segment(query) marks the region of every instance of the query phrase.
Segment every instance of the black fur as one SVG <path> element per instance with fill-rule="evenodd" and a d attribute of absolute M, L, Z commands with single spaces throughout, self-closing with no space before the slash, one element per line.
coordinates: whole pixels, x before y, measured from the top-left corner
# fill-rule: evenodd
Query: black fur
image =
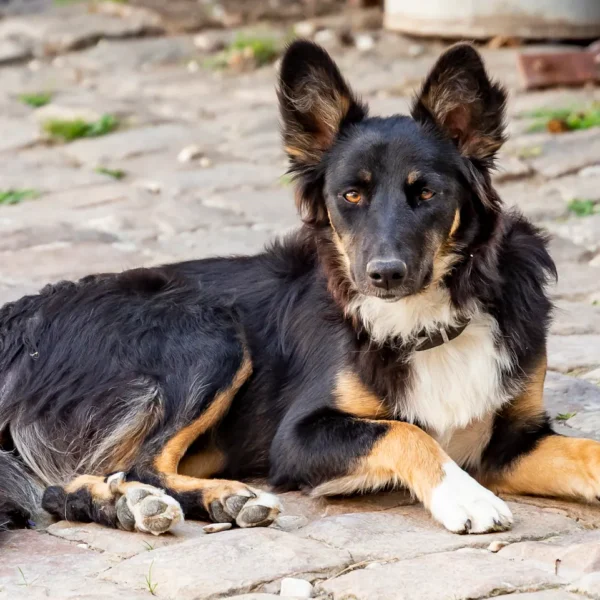
<path fill-rule="evenodd" d="M 450 53 L 433 73 L 415 107 L 413 117 L 369 118 L 326 53 L 312 44 L 303 41 L 292 45 L 282 64 L 279 93 L 285 141 L 298 182 L 298 197 L 307 225 L 254 257 L 211 259 L 90 277 L 76 283 L 61 282 L 0 310 L 0 438 L 3 448 L 14 448 L 28 481 L 55 485 L 82 471 L 104 475 L 115 470 L 128 470 L 128 478 L 160 486 L 163 482 L 152 463 L 166 441 L 204 412 L 216 394 L 230 384 L 247 350 L 253 362 L 253 374 L 236 396 L 230 410 L 209 436 L 197 440 L 192 451 L 212 442 L 227 458 L 220 476 L 238 479 L 266 475 L 281 488 L 311 487 L 345 474 L 388 431 L 388 425 L 358 419 L 340 411 L 333 392 L 340 371 L 350 369 L 380 398 L 388 413 L 402 420 L 402 398 L 411 381 L 412 339 L 394 339 L 376 344 L 358 318 L 346 310 L 358 293 L 379 295 L 366 278 L 367 262 L 380 255 L 399 257 L 409 268 L 405 281 L 388 296 L 394 301 L 436 283 L 447 287 L 457 312 L 476 302 L 498 322 L 500 340 L 515 358 L 515 368 L 502 374 L 507 389 L 524 385 L 543 355 L 551 308 L 544 286 L 555 271 L 542 234 L 517 213 L 505 213 L 489 179 L 496 144 L 503 142 L 504 91 L 489 81 L 475 51 L 462 45 Z M 547 421 L 519 424 L 500 413 L 483 460 L 489 468 L 499 469 L 533 447 L 538 437 L 551 433 Z M 43 506 L 55 515 L 77 520 L 97 520 L 114 526 L 115 514 L 100 514 L 85 489 L 66 501 L 62 488 L 50 487 Z M 450 131 L 447 116 L 432 97 L 462 69 L 466 83 L 450 99 L 453 107 L 467 88 L 473 101 L 468 107 L 476 130 Z M 0 461 L 0 514 L 16 522 L 27 518 L 28 512 L 11 517 L 20 498 L 3 486 L 5 468 Z M 190 517 L 206 517 L 198 492 L 174 493 Z M 441 247 L 456 260 L 438 283 L 432 280 L 441 240 L 450 240 Z M 342 193 L 349 188 L 359 189 L 364 204 L 350 206 Z M 107 450 L 99 459 L 90 458 L 90 448 L 109 440 Z M 347 248 L 350 270 L 339 250 L 338 238 L 354 240 Z M 420 194 L 431 187 L 438 196 L 425 202 Z M 334 124 L 320 121 L 322 114 L 339 116 Z M 302 104 L 300 94 L 312 93 L 313 102 Z M 474 145 L 477 134 L 485 138 L 485 147 Z M 450 235 L 458 212 L 459 228 Z"/>

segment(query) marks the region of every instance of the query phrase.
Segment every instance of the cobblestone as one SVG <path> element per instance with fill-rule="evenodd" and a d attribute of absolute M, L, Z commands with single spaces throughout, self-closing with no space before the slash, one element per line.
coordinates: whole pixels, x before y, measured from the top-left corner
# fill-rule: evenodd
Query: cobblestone
<path fill-rule="evenodd" d="M 212 255 L 258 252 L 271 237 L 284 233 L 298 224 L 279 139 L 274 66 L 236 75 L 204 69 L 201 62 L 209 48 L 197 46 L 192 35 L 128 39 L 135 34 L 156 32 L 163 26 L 151 15 L 130 11 L 95 14 L 78 5 L 29 17 L 4 18 L 0 23 L 0 157 L 0 190 L 33 189 L 39 196 L 15 206 L 0 206 L 0 303 L 15 299 L 53 280 Z M 151 597 L 145 579 L 151 571 L 157 597 L 172 599 L 229 597 L 256 600 L 278 597 L 281 579 L 294 576 L 314 583 L 316 596 L 330 600 L 513 598 L 517 600 L 570 600 L 600 598 L 598 554 L 600 513 L 597 507 L 539 498 L 508 498 L 517 521 L 511 531 L 493 535 L 457 537 L 444 531 L 403 492 L 348 499 L 310 499 L 297 492 L 281 495 L 286 512 L 268 530 L 234 530 L 205 535 L 199 522 L 186 522 L 169 535 L 157 537 L 105 529 L 93 524 L 55 523 L 44 533 L 24 530 L 1 538 L 0 600 L 35 600 L 46 597 L 91 600 L 119 597 L 135 600 Z M 484 50 L 490 71 L 512 90 L 509 108 L 511 140 L 504 149 L 495 179 L 503 200 L 555 234 L 550 246 L 560 277 L 552 292 L 558 306 L 549 341 L 549 371 L 544 398 L 558 432 L 600 439 L 600 234 L 598 215 L 577 218 L 568 208 L 572 199 L 600 202 L 600 129 L 559 135 L 527 133 L 532 109 L 583 106 L 600 98 L 600 89 L 554 90 L 526 93 L 517 88 L 516 49 Z M 419 44 L 382 31 L 367 54 L 334 42 L 335 57 L 375 114 L 407 113 L 414 90 L 442 46 L 436 42 Z M 41 133 L 41 123 L 56 116 L 93 118 L 112 113 L 120 119 L 120 129 L 106 136 L 51 146 Z M 34 110 L 19 100 L 20 94 L 46 92 L 52 95 L 49 105 Z M 179 162 L 182 149 L 195 145 L 204 161 Z M 96 171 L 99 166 L 124 171 L 119 181 Z M 495 554 L 485 550 L 493 540 L 508 544 Z M 227 40 L 236 32 L 212 36 Z"/>

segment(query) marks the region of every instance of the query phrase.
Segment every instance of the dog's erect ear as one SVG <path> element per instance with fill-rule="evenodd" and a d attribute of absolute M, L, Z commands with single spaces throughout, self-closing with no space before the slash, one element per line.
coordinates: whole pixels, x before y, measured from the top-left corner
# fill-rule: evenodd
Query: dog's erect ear
<path fill-rule="evenodd" d="M 290 45 L 282 60 L 279 79 L 278 94 L 283 130 L 283 135 L 285 150 L 292 162 L 292 167 L 309 167 L 317 164 L 325 151 L 331 147 L 339 131 L 348 124 L 358 122 L 366 116 L 366 108 L 355 98 L 334 62 L 325 50 L 319 46 L 307 41 L 299 40 Z"/>
<path fill-rule="evenodd" d="M 422 122 L 432 121 L 447 135 L 454 140 L 459 150 L 465 157 L 480 161 L 487 166 L 491 166 L 496 153 L 505 140 L 504 125 L 506 94 L 503 87 L 489 80 L 481 57 L 474 47 L 467 43 L 460 43 L 453 46 L 442 55 L 429 74 L 413 106 L 412 115 L 415 120 Z"/>

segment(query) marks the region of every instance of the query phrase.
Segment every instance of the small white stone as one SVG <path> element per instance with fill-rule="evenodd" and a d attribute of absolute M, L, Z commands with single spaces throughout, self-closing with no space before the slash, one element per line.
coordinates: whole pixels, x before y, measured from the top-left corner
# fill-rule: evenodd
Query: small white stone
<path fill-rule="evenodd" d="M 199 158 L 202 157 L 203 153 L 202 149 L 196 145 L 190 145 L 183 148 L 179 153 L 177 158 L 179 162 L 185 163 L 190 162 Z"/>
<path fill-rule="evenodd" d="M 79 543 L 81 544 L 77 544 L 77 547 L 84 549 L 87 549 L 88 547 L 88 545 L 84 543 Z"/>
<path fill-rule="evenodd" d="M 300 598 L 311 598 L 312 596 L 313 588 L 311 583 L 305 580 L 296 578 L 284 578 L 281 582 L 280 596 L 284 596 Z"/>
<path fill-rule="evenodd" d="M 212 166 L 212 162 L 210 158 L 204 156 L 200 158 L 199 163 L 200 167 L 204 168 L 208 168 Z"/>
<path fill-rule="evenodd" d="M 317 27 L 314 21 L 307 20 L 299 22 L 294 25 L 294 33 L 299 37 L 305 38 L 309 38 L 313 36 L 317 31 Z"/>
<path fill-rule="evenodd" d="M 594 165 L 586 167 L 579 171 L 578 175 L 582 177 L 591 177 L 600 175 L 600 165 Z"/>
<path fill-rule="evenodd" d="M 358 51 L 363 52 L 367 52 L 371 50 L 375 47 L 375 41 L 373 36 L 368 34 L 360 34 L 355 37 L 355 45 Z"/>
<path fill-rule="evenodd" d="M 425 48 L 423 45 L 419 44 L 411 44 L 408 48 L 408 52 L 409 56 L 413 57 L 417 57 L 421 55 L 425 52 Z"/>
<path fill-rule="evenodd" d="M 199 71 L 200 67 L 199 63 L 195 60 L 192 60 L 187 63 L 186 69 L 187 67 L 188 72 L 193 73 L 195 73 Z"/>
<path fill-rule="evenodd" d="M 203 527 L 203 531 L 208 534 L 221 532 L 228 530 L 232 528 L 232 523 L 213 523 Z"/>
<path fill-rule="evenodd" d="M 143 188 L 147 191 L 153 194 L 159 194 L 161 191 L 161 187 L 160 183 L 153 181 L 147 181 L 143 183 Z"/>
<path fill-rule="evenodd" d="M 508 542 L 497 540 L 492 542 L 491 542 L 487 548 L 487 550 L 493 553 L 497 553 L 498 552 L 503 548 L 508 545 Z"/>
<path fill-rule="evenodd" d="M 284 531 L 292 531 L 300 529 L 308 524 L 308 519 L 304 516 L 285 515 L 277 518 L 274 523 L 274 526 Z"/>
<path fill-rule="evenodd" d="M 329 29 L 324 29 L 315 33 L 314 39 L 316 43 L 322 45 L 330 43 L 335 40 L 335 35 L 333 31 Z"/>

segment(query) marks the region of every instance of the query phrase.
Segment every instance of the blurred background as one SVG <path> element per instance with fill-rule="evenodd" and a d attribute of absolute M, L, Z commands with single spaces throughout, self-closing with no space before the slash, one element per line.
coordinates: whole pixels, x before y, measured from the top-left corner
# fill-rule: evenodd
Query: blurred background
<path fill-rule="evenodd" d="M 268 239 L 297 225 L 285 157 L 280 147 L 274 87 L 279 57 L 288 42 L 298 36 L 313 39 L 331 52 L 358 93 L 370 103 L 372 114 L 407 112 L 414 91 L 443 48 L 458 39 L 473 40 L 482 51 L 490 72 L 510 89 L 509 126 L 511 137 L 502 154 L 495 180 L 506 202 L 518 206 L 555 235 L 553 250 L 562 276 L 555 295 L 591 320 L 600 297 L 600 165 L 600 93 L 598 88 L 600 13 L 599 0 L 507 0 L 486 2 L 429 0 L 193 0 L 0 0 L 0 303 L 34 291 L 48 281 L 202 256 L 259 251 Z"/>

